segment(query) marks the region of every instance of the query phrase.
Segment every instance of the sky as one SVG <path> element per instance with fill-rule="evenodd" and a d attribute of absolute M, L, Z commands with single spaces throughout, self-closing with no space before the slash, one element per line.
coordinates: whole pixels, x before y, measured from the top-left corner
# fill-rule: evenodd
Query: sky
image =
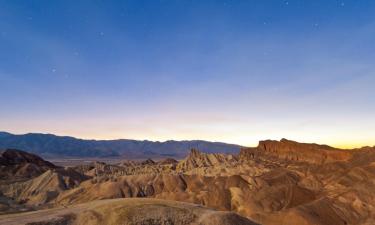
<path fill-rule="evenodd" d="M 285 138 L 303 142 L 322 143 L 344 148 L 375 145 L 375 1 L 361 0 L 287 0 L 233 0 L 229 1 L 193 0 L 132 0 L 128 1 L 44 0 L 34 1 L 0 0 L 0 130 L 19 134 L 31 132 L 51 133 L 93 139 L 113 139 L 184 140 L 199 139 L 240 144 L 246 146 L 256 146 L 259 140 Z"/>

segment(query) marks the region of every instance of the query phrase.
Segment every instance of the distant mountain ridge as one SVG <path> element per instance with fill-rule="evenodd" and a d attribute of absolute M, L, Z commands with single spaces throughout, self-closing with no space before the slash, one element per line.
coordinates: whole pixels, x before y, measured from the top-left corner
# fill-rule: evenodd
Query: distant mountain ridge
<path fill-rule="evenodd" d="M 17 135 L 5 132 L 0 132 L 0 149 L 19 149 L 45 156 L 85 157 L 111 157 L 122 156 L 130 158 L 148 158 L 169 157 L 182 158 L 186 156 L 192 148 L 196 148 L 208 153 L 238 153 L 242 146 L 218 142 L 212 142 L 199 140 L 183 141 L 166 141 L 164 142 L 143 140 L 145 141 L 124 139 L 112 140 L 90 140 L 80 139 L 68 136 L 59 136 L 51 134 L 32 133 Z"/>

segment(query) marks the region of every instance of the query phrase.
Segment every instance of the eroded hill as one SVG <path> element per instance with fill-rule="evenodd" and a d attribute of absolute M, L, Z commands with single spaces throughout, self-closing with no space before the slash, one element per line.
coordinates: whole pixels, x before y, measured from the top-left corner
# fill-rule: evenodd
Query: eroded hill
<path fill-rule="evenodd" d="M 185 159 L 178 162 L 172 159 L 156 162 L 151 160 L 139 161 L 125 161 L 116 165 L 111 165 L 98 162 L 87 165 L 68 168 L 50 168 L 37 176 L 0 187 L 3 197 L 13 204 L 18 204 L 13 211 L 34 210 L 43 208 L 66 207 L 77 204 L 83 204 L 102 199 L 131 198 L 154 198 L 199 204 L 213 209 L 234 212 L 260 224 L 289 224 L 293 225 L 308 224 L 320 225 L 343 224 L 362 225 L 375 223 L 375 149 L 371 147 L 351 150 L 336 149 L 325 145 L 307 144 L 282 139 L 281 141 L 261 141 L 256 148 L 243 148 L 238 155 L 224 154 L 209 154 L 193 149 Z"/>

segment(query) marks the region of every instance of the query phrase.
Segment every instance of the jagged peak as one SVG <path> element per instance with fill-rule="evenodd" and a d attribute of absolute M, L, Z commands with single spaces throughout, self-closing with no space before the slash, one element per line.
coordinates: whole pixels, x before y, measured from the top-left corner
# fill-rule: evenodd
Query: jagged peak
<path fill-rule="evenodd" d="M 191 148 L 190 151 L 189 156 L 196 156 L 204 154 L 204 153 L 199 150 L 195 148 Z"/>
<path fill-rule="evenodd" d="M 216 166 L 228 163 L 232 163 L 238 160 L 237 158 L 230 154 L 216 153 L 206 153 L 202 152 L 195 148 L 190 149 L 190 153 L 184 160 L 180 161 L 177 167 L 178 170 L 187 171 L 195 168 Z"/>

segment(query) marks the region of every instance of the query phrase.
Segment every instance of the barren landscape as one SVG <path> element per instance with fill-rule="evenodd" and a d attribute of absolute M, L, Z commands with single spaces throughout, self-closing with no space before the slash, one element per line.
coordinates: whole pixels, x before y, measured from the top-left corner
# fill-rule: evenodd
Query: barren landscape
<path fill-rule="evenodd" d="M 375 225 L 375 0 L 361 0 L 113 0 L 0 0 L 0 225 Z"/>
<path fill-rule="evenodd" d="M 10 149 L 2 151 L 0 159 L 1 170 L 0 224 L 220 224 L 311 225 L 367 225 L 375 223 L 374 209 L 375 205 L 375 148 L 371 147 L 347 150 L 336 149 L 325 145 L 306 144 L 283 139 L 279 141 L 260 141 L 256 148 L 242 148 L 238 154 L 205 153 L 193 148 L 184 159 L 179 161 L 169 158 L 158 161 L 150 160 L 138 161 L 124 160 L 120 163 L 112 164 L 97 162 L 82 165 L 62 167 L 53 164 L 35 155 L 23 151 Z"/>

